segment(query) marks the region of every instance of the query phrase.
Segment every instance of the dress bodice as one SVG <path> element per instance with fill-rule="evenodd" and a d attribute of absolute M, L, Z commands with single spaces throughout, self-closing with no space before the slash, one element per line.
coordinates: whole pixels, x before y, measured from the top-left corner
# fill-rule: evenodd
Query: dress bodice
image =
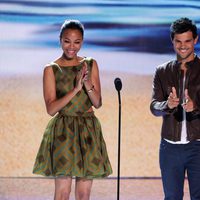
<path fill-rule="evenodd" d="M 78 73 L 82 68 L 84 64 L 80 64 L 75 66 L 60 66 L 56 63 L 51 63 L 51 65 L 53 69 L 54 74 L 56 83 L 56 95 L 58 99 L 61 98 L 74 88 L 76 83 L 76 77 Z M 86 91 L 84 87 L 72 98 L 72 99 L 61 111 L 76 113 L 79 112 L 84 112 L 88 111 L 92 104 Z M 88 67 L 89 75 L 90 77 L 92 65 L 92 58 L 85 58 Z"/>

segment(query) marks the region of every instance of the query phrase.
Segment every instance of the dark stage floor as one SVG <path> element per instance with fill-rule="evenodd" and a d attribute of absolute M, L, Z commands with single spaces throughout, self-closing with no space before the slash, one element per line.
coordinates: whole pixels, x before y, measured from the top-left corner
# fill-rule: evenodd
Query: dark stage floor
<path fill-rule="evenodd" d="M 0 178 L 0 200 L 53 200 L 54 186 L 54 179 L 34 178 Z M 120 184 L 120 200 L 163 200 L 163 195 L 161 179 L 157 179 L 149 178 L 151 179 L 139 178 L 131 178 L 127 179 L 121 179 Z M 117 200 L 117 179 L 110 178 L 108 179 L 94 180 L 93 188 L 91 198 L 91 200 Z M 189 200 L 188 184 L 186 179 L 185 184 L 185 193 L 184 200 Z M 75 200 L 74 197 L 74 179 L 73 184 L 71 196 L 71 200 Z"/>

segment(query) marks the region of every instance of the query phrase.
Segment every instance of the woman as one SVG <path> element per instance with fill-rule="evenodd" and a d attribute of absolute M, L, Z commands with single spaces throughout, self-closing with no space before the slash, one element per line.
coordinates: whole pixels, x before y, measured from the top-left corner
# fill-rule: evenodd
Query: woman
<path fill-rule="evenodd" d="M 33 173 L 42 175 L 55 177 L 55 200 L 68 200 L 70 195 L 72 181 L 72 177 L 76 177 L 76 183 L 75 194 L 76 200 L 89 200 L 92 184 L 92 179 L 97 178 L 106 177 L 112 173 L 111 167 L 107 153 L 106 146 L 102 135 L 100 123 L 94 114 L 92 106 L 98 108 L 102 105 L 101 98 L 101 89 L 97 62 L 93 59 L 88 57 L 82 57 L 77 55 L 82 46 L 84 34 L 84 26 L 77 20 L 66 20 L 61 28 L 60 35 L 60 41 L 63 52 L 59 58 L 45 67 L 44 71 L 43 80 L 44 99 L 46 105 L 47 113 L 52 116 L 57 115 L 51 119 L 45 131 L 41 145 L 36 158 Z"/>

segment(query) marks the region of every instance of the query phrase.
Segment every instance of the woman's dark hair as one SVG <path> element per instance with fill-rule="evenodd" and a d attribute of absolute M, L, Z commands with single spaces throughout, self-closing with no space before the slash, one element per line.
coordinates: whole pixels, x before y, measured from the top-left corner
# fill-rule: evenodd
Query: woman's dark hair
<path fill-rule="evenodd" d="M 60 38 L 61 40 L 64 31 L 68 29 L 70 29 L 79 30 L 81 33 L 82 37 L 84 37 L 84 27 L 82 23 L 78 20 L 65 20 L 65 21 L 62 25 L 60 31 Z"/>
<path fill-rule="evenodd" d="M 174 35 L 176 34 L 180 34 L 185 32 L 190 31 L 192 32 L 194 40 L 197 36 L 197 28 L 194 22 L 191 20 L 187 18 L 181 18 L 179 19 L 178 19 L 171 24 L 170 29 L 170 35 L 172 40 L 174 39 Z"/>

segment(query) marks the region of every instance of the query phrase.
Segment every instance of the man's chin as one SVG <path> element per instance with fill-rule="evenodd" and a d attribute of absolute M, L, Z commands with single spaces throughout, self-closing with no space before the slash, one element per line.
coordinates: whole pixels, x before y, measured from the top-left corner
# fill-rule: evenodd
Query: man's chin
<path fill-rule="evenodd" d="M 179 54 L 177 57 L 179 61 L 186 62 L 191 61 L 193 58 L 192 59 L 191 54 Z"/>

